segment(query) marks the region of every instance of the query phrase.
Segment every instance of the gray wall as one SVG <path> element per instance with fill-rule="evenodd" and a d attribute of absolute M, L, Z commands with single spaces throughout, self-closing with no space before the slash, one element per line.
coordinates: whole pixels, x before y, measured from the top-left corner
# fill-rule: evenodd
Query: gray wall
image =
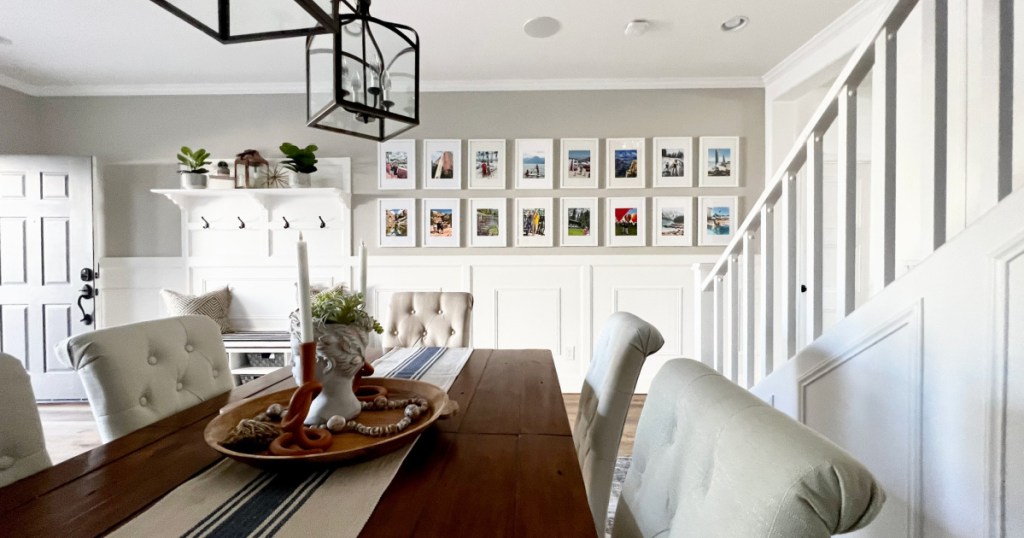
<path fill-rule="evenodd" d="M 39 104 L 40 100 L 10 89 L 0 86 L 0 154 L 23 154 L 39 152 L 41 131 L 39 123 Z"/>
<path fill-rule="evenodd" d="M 303 95 L 263 95 L 253 96 L 92 97 L 39 98 L 38 110 L 42 127 L 39 153 L 97 155 L 101 177 L 104 249 L 100 256 L 180 256 L 179 212 L 174 205 L 148 189 L 177 187 L 174 156 L 180 144 L 204 147 L 216 156 L 228 156 L 253 147 L 268 157 L 280 156 L 276 148 L 285 140 L 301 145 L 317 143 L 322 157 L 351 157 L 353 164 L 354 243 L 364 240 L 373 254 L 411 254 L 424 251 L 408 249 L 377 249 L 377 143 L 305 127 Z M 737 189 L 670 189 L 539 191 L 388 191 L 380 196 L 392 197 L 601 196 L 739 195 L 741 215 L 764 188 L 764 99 L 762 90 L 685 90 L 435 93 L 422 95 L 422 122 L 406 138 L 507 138 L 510 153 L 514 138 L 611 137 L 646 137 L 650 157 L 651 136 L 737 135 L 741 137 L 741 187 Z M 486 254 L 539 253 L 547 254 L 628 253 L 714 253 L 721 248 L 639 248 L 469 249 L 429 249 L 431 255 L 471 251 Z"/>

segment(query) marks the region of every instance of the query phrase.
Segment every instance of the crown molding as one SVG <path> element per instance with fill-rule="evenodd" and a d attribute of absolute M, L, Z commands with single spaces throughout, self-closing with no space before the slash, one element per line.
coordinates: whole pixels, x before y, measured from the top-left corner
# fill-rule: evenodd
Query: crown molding
<path fill-rule="evenodd" d="M 786 79 L 796 77 L 811 64 L 817 64 L 822 56 L 839 57 L 852 51 L 865 37 L 865 31 L 859 31 L 861 26 L 875 21 L 884 13 L 891 11 L 894 0 L 861 0 L 772 68 L 762 77 L 763 82 L 762 86 L 768 89 L 787 83 Z"/>
<path fill-rule="evenodd" d="M 532 80 L 528 79 L 441 81 L 422 81 L 421 91 L 429 93 L 440 92 L 554 91 L 605 90 L 761 88 L 763 84 L 762 77 L 686 77 L 682 78 L 620 79 L 554 79 Z M 92 96 L 229 95 L 305 94 L 305 83 L 236 83 L 214 84 L 152 84 L 130 85 L 32 85 L 4 75 L 0 75 L 0 85 L 37 97 Z"/>

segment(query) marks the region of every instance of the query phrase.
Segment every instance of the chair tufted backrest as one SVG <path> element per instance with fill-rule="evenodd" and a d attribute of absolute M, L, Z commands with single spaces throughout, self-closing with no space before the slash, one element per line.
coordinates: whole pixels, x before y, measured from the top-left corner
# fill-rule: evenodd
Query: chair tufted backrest
<path fill-rule="evenodd" d="M 19 359 L 0 352 L 0 406 L 3 410 L 3 417 L 0 421 L 0 488 L 51 466 L 52 462 L 46 449 L 43 431 L 29 375 Z"/>
<path fill-rule="evenodd" d="M 626 417 L 639 375 L 646 358 L 661 349 L 665 340 L 656 328 L 633 314 L 625 312 L 616 312 L 606 322 L 594 346 L 593 356 L 581 392 L 578 411 L 573 431 L 573 437 L 587 492 L 589 503 L 599 537 L 603 536 L 616 458 Z"/>
<path fill-rule="evenodd" d="M 470 293 L 460 292 L 400 292 L 392 295 L 389 311 L 384 325 L 383 344 L 385 349 L 396 347 L 468 347 L 470 343 L 470 330 L 472 315 L 473 297 Z"/>
<path fill-rule="evenodd" d="M 108 442 L 231 389 L 233 384 L 219 326 L 216 322 L 205 316 L 181 316 L 108 328 L 68 338 L 58 345 L 58 354 L 79 372 L 103 442 Z"/>
<path fill-rule="evenodd" d="M 700 362 L 678 358 L 665 364 L 655 377 L 638 424 L 632 462 L 624 482 L 612 532 L 614 538 L 665 536 L 776 538 L 825 537 L 858 529 L 870 523 L 881 509 L 886 496 L 867 469 L 831 441 L 770 406 Z"/>

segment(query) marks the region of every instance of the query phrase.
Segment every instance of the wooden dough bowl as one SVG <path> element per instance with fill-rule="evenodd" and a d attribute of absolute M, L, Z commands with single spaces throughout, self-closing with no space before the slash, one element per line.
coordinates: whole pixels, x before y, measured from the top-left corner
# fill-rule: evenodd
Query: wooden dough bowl
<path fill-rule="evenodd" d="M 252 399 L 244 400 L 223 408 L 218 416 L 209 423 L 204 432 L 204 439 L 212 448 L 233 459 L 261 468 L 272 468 L 331 464 L 336 465 L 356 462 L 374 458 L 397 449 L 415 440 L 423 430 L 440 418 L 448 416 L 455 412 L 455 402 L 449 402 L 448 396 L 440 387 L 419 381 L 387 378 L 372 378 L 372 384 L 387 387 L 389 399 L 403 399 L 417 395 L 429 400 L 430 409 L 400 433 L 384 437 L 371 437 L 352 432 L 334 434 L 330 449 L 322 453 L 299 456 L 282 456 L 272 455 L 268 452 L 256 453 L 237 452 L 224 447 L 220 443 L 241 420 L 254 417 L 276 402 L 287 408 L 294 389 L 287 389 Z M 363 411 L 355 420 L 368 426 L 386 425 L 398 422 L 404 415 L 404 408 L 379 411 Z"/>

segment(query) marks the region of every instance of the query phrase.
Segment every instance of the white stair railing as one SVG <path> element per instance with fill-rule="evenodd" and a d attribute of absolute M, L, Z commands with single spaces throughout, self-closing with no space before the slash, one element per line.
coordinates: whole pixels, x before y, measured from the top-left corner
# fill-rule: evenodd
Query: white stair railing
<path fill-rule="evenodd" d="M 931 247 L 939 248 L 947 238 L 947 161 L 949 136 L 949 37 L 950 8 L 953 4 L 975 10 L 973 29 L 998 50 L 997 59 L 983 58 L 986 80 L 981 86 L 998 100 L 967 131 L 985 130 L 984 137 L 995 145 L 986 158 L 995 160 L 994 200 L 1001 200 L 1012 191 L 1014 0 L 891 0 L 891 7 L 850 59 L 760 197 L 756 200 L 716 264 L 693 267 L 701 294 L 697 299 L 697 356 L 746 388 L 771 373 L 777 361 L 787 360 L 796 354 L 798 340 L 808 344 L 822 334 L 824 277 L 823 242 L 824 218 L 835 219 L 836 239 L 835 310 L 840 319 L 854 311 L 857 257 L 857 92 L 866 77 L 871 76 L 872 138 L 870 235 L 867 276 L 876 291 L 890 284 L 896 277 L 897 187 L 897 52 L 899 32 L 911 11 L 921 3 L 926 47 L 924 98 L 927 141 L 922 156 L 898 156 L 920 160 L 932 195 Z M 835 126 L 837 138 L 837 208 L 834 215 L 823 215 L 823 138 Z M 797 327 L 798 297 L 802 296 L 803 326 Z M 803 221 L 803 247 L 798 253 L 798 224 Z M 803 206 L 798 206 L 797 183 L 803 181 Z M 804 264 L 802 282 L 798 282 L 799 264 Z M 920 106 L 923 101 L 898 105 Z"/>

